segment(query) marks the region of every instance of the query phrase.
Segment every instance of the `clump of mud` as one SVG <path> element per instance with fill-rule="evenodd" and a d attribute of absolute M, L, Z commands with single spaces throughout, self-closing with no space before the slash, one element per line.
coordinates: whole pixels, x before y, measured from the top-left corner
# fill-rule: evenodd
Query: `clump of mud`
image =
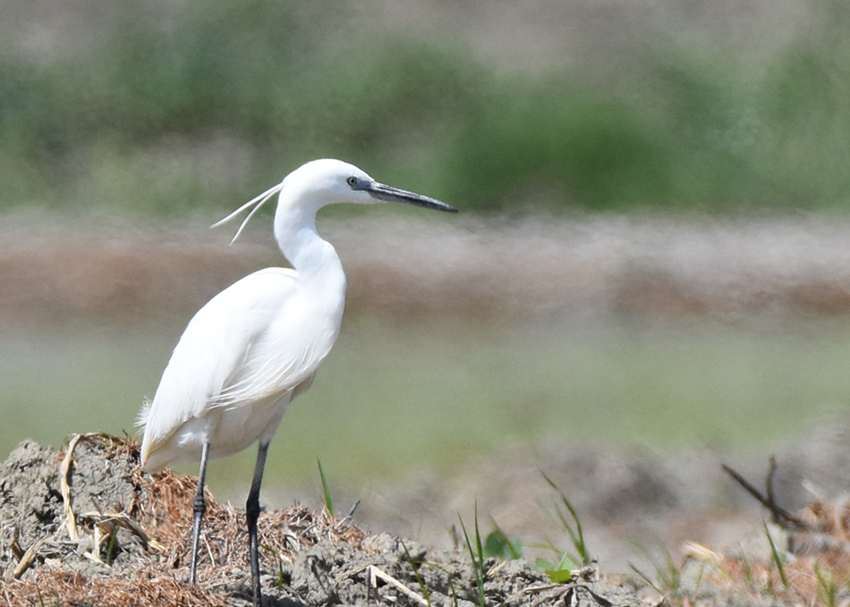
<path fill-rule="evenodd" d="M 244 511 L 208 498 L 197 586 L 187 583 L 188 544 L 196 480 L 166 472 L 152 476 L 140 469 L 138 447 L 134 441 L 102 435 L 73 436 L 60 452 L 28 440 L 20 444 L 0 467 L 0 567 L 3 577 L 2 598 L 10 605 L 30 604 L 112 606 L 134 605 L 241 606 L 251 603 Z M 264 513 L 260 519 L 261 564 L 266 606 L 391 604 L 396 605 L 480 605 L 479 579 L 468 554 L 461 551 L 437 551 L 385 534 L 372 535 L 357 528 L 351 521 L 298 506 Z M 632 590 L 598 578 L 593 567 L 575 574 L 567 583 L 556 584 L 521 560 L 508 561 L 484 560 L 483 599 L 487 605 L 636 605 L 642 603 Z"/>

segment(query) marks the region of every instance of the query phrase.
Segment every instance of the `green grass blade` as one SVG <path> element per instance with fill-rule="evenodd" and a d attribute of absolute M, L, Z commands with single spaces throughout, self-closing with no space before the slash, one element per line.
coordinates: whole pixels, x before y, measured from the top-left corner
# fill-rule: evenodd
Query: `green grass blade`
<path fill-rule="evenodd" d="M 473 548 L 472 541 L 466 528 L 463 519 L 459 516 L 460 523 L 466 545 L 471 558 L 476 580 L 479 607 L 486 607 L 484 591 L 484 576 L 483 551 L 480 538 L 478 531 L 477 510 L 477 504 L 476 502 L 474 514 L 474 527 L 476 535 L 475 542 L 477 547 Z"/>
<path fill-rule="evenodd" d="M 789 586 L 787 575 L 785 571 L 781 556 L 778 551 L 771 535 L 769 531 L 766 523 L 763 523 L 764 530 L 770 545 L 772 557 L 777 569 L 784 587 L 787 589 Z"/>
<path fill-rule="evenodd" d="M 478 558 L 482 565 L 482 571 L 483 569 L 483 563 L 484 557 L 483 546 L 479 529 L 479 523 L 477 509 L 477 500 L 474 506 L 474 523 L 475 539 Z"/>
<path fill-rule="evenodd" d="M 494 531 L 489 534 L 485 540 L 484 545 L 484 552 L 485 556 L 491 556 L 499 558 L 503 560 L 516 560 L 522 557 L 522 546 L 518 540 L 511 541 L 508 537 L 495 521 L 491 517 L 491 521 L 494 527 Z"/>
<path fill-rule="evenodd" d="M 323 491 L 324 504 L 332 519 L 334 516 L 333 502 L 328 482 L 319 458 L 317 458 L 318 465 Z"/>
<path fill-rule="evenodd" d="M 424 582 L 424 581 L 419 572 L 419 568 L 412 558 L 406 546 L 402 540 L 401 544 L 407 560 L 413 571 L 419 587 L 428 607 L 432 607 L 430 593 Z"/>
<path fill-rule="evenodd" d="M 833 575 L 831 571 L 823 569 L 815 562 L 814 569 L 818 585 L 818 595 L 827 607 L 835 607 L 836 603 L 837 586 Z"/>
<path fill-rule="evenodd" d="M 546 481 L 559 495 L 562 502 L 572 517 L 575 526 L 575 530 L 558 508 L 557 513 L 565 530 L 570 537 L 576 550 L 577 550 L 583 566 L 587 566 L 591 564 L 592 558 L 585 542 L 581 523 L 576 511 L 564 493 L 545 473 L 540 472 Z"/>

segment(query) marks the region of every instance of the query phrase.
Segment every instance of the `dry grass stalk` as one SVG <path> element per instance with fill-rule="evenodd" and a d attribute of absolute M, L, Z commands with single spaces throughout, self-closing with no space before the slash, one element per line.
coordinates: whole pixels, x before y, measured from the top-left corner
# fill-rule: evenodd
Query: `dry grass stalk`
<path fill-rule="evenodd" d="M 766 596 L 782 603 L 831 606 L 850 602 L 850 497 L 830 502 L 815 499 L 796 514 L 788 513 L 777 504 L 772 493 L 772 478 L 777 466 L 772 458 L 765 485 L 767 489 L 764 495 L 736 472 L 725 466 L 725 470 L 771 513 L 777 532 L 785 534 L 786 546 L 783 551 L 775 541 L 771 548 L 776 552 L 766 559 L 740 553 L 720 553 L 696 544 L 689 544 L 684 569 L 688 563 L 698 563 L 700 584 L 704 588 L 712 588 L 724 596 L 732 595 L 744 598 L 754 605 L 763 604 Z"/>
<path fill-rule="evenodd" d="M 227 605 L 227 598 L 247 577 L 248 550 L 244 513 L 228 503 L 218 504 L 209 492 L 198 574 L 200 585 L 186 583 L 193 501 L 198 481 L 167 471 L 151 476 L 136 465 L 131 474 L 136 496 L 132 503 L 123 504 L 123 511 L 73 512 L 74 485 L 69 481 L 75 450 L 82 441 L 97 451 L 97 456 L 116 461 L 120 459 L 138 462 L 139 446 L 133 439 L 92 434 L 74 436 L 55 463 L 59 467 L 63 498 L 66 502 L 64 524 L 70 533 L 73 524 L 79 538 L 77 545 L 91 537 L 93 549 L 84 556 L 100 561 L 101 546 L 109 543 L 121 527 L 141 541 L 144 550 L 134 552 L 100 574 L 90 575 L 74 570 L 72 562 L 38 553 L 39 548 L 48 538 L 34 544 L 21 557 L 14 571 L 15 580 L 10 580 L 0 591 L 0 605 L 77 605 L 177 605 L 186 607 Z M 280 560 L 291 562 L 297 553 L 321 541 L 344 542 L 360 550 L 365 535 L 345 519 L 337 520 L 324 511 L 316 512 L 300 506 L 263 513 L 259 522 L 262 567 L 269 571 L 277 571 Z"/>

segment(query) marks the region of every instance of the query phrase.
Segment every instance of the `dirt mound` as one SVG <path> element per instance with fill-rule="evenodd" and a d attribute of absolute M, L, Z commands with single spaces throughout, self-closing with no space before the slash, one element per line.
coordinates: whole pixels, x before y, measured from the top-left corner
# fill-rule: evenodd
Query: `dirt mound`
<path fill-rule="evenodd" d="M 850 600 L 850 500 L 814 501 L 779 525 L 761 525 L 758 537 L 742 538 L 734 548 L 720 551 L 689 541 L 685 558 L 677 564 L 669 555 L 641 573 L 647 584 L 625 579 L 600 579 L 595 564 L 564 576 L 543 574 L 523 560 L 474 559 L 466 549 L 436 550 L 383 533 L 375 535 L 362 531 L 347 518 L 340 519 L 299 506 L 265 512 L 260 518 L 261 564 L 266 607 L 354 605 L 500 605 L 526 607 L 542 605 L 598 606 L 655 605 L 837 605 Z M 189 538 L 196 481 L 168 471 L 152 477 L 140 468 L 137 442 L 94 433 L 72 437 L 60 452 L 25 440 L 0 467 L 0 604 L 21 605 L 145 607 L 155 605 L 242 607 L 251 603 L 244 511 L 209 497 L 196 587 L 186 582 Z M 758 499 L 771 507 L 773 491 Z"/>
<path fill-rule="evenodd" d="M 36 604 L 67 605 L 148 605 L 217 606 L 250 604 L 250 592 L 244 510 L 218 503 L 209 495 L 199 567 L 199 586 L 187 584 L 188 544 L 196 480 L 168 472 L 150 476 L 139 467 L 138 445 L 130 440 L 94 434 L 72 437 L 61 452 L 28 440 L 20 444 L 0 467 L 0 562 L 4 583 L 0 594 L 9 605 Z M 264 513 L 260 519 L 261 564 L 267 605 L 354 605 L 378 602 L 399 605 L 480 604 L 479 576 L 483 574 L 483 597 L 487 605 L 535 605 L 565 602 L 572 605 L 632 605 L 640 602 L 632 590 L 599 579 L 593 567 L 577 573 L 566 583 L 556 584 L 523 561 L 472 560 L 464 551 L 436 551 L 385 534 L 373 535 L 361 531 L 350 521 L 298 506 Z"/>

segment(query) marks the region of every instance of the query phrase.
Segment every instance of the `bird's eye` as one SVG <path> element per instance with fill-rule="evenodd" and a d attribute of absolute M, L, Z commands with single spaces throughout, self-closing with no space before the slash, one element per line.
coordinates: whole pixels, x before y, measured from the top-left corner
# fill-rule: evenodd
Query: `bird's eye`
<path fill-rule="evenodd" d="M 354 176 L 349 176 L 346 181 L 349 186 L 351 187 L 355 187 L 359 182 L 359 180 Z"/>

